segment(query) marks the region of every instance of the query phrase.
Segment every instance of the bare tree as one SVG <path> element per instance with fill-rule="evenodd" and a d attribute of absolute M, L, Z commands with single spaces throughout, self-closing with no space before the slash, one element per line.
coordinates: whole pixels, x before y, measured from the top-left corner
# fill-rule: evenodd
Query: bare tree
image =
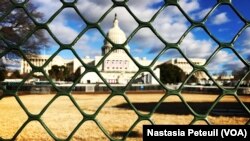
<path fill-rule="evenodd" d="M 29 33 L 34 30 L 35 26 L 35 25 L 29 16 L 25 12 L 22 8 L 17 8 L 12 10 L 8 15 L 4 17 L 6 13 L 4 12 L 9 10 L 7 9 L 11 8 L 11 5 L 10 0 L 1 0 L 0 3 L 0 18 L 4 16 L 3 20 L 0 23 L 0 34 L 2 38 L 6 43 L 6 44 L 13 45 L 18 45 L 24 38 Z M 35 32 L 30 39 L 29 39 L 21 46 L 20 47 L 26 55 L 27 54 L 39 54 L 40 52 L 48 42 L 48 38 L 47 38 L 42 30 Z M 36 19 L 39 19 L 43 17 L 43 14 L 36 11 L 37 8 L 33 3 L 29 2 L 30 3 L 26 3 L 27 10 L 30 15 Z M 5 43 L 0 41 L 0 50 L 4 50 L 7 46 L 4 44 Z M 18 55 L 14 53 L 14 54 L 18 56 Z"/>

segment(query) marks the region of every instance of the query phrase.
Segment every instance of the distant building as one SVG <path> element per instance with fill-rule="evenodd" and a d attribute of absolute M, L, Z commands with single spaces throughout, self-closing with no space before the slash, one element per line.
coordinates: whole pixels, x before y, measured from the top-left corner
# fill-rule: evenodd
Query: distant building
<path fill-rule="evenodd" d="M 130 81 L 131 79 L 138 70 L 137 66 L 135 64 L 126 53 L 123 49 L 118 49 L 110 53 L 108 57 L 104 61 L 98 68 L 98 69 L 101 74 L 106 80 L 107 82 L 115 84 L 124 84 Z M 65 59 L 59 56 L 54 57 L 44 68 L 47 73 L 53 65 L 65 66 L 69 69 L 70 73 L 74 73 L 78 70 L 80 70 L 80 73 L 83 73 L 85 69 L 82 65 L 77 58 L 71 59 Z M 127 39 L 126 35 L 119 26 L 119 20 L 115 17 L 112 28 L 108 31 L 107 36 L 113 43 L 118 44 L 123 44 Z M 88 56 L 82 58 L 82 61 L 87 64 L 92 66 L 96 66 L 98 62 L 102 59 L 102 57 L 106 54 L 113 48 L 112 44 L 108 41 L 104 39 L 104 44 L 102 47 L 102 52 L 101 56 L 95 56 L 92 58 Z M 173 58 L 165 62 L 155 61 L 155 67 L 163 63 L 166 63 L 175 65 L 182 69 L 186 74 L 190 74 L 194 68 L 183 58 Z M 41 66 L 45 64 L 50 56 L 46 55 L 36 55 L 32 56 L 27 56 L 32 64 L 36 66 Z M 100 83 L 104 82 L 93 72 L 90 72 L 83 76 L 79 83 Z M 146 84 L 158 84 L 158 82 L 152 77 L 150 73 L 145 72 L 138 77 L 135 81 Z M 204 72 L 197 72 L 194 74 L 200 83 L 204 83 L 210 79 Z M 27 61 L 23 60 L 22 59 L 20 73 L 22 74 L 31 72 L 31 68 Z M 134 59 L 142 65 L 146 66 L 151 63 L 152 60 L 147 60 L 146 57 L 141 58 L 135 57 Z M 189 58 L 195 65 L 201 65 L 205 64 L 206 60 L 199 58 Z M 156 76 L 160 79 L 160 72 L 159 67 L 153 70 Z M 130 53 L 130 47 L 127 45 L 124 46 Z M 224 78 L 227 79 L 231 79 L 234 77 L 230 75 L 230 78 Z"/>
<path fill-rule="evenodd" d="M 234 76 L 232 75 L 224 75 L 220 76 L 221 81 L 222 80 L 229 81 L 234 79 Z"/>
<path fill-rule="evenodd" d="M 128 83 L 138 70 L 138 68 L 134 63 L 129 57 L 124 50 L 120 49 L 118 49 L 109 54 L 109 55 L 104 61 L 103 63 L 98 69 L 107 82 L 111 83 L 124 84 Z M 113 27 L 108 31 L 107 36 L 113 43 L 118 44 L 123 44 L 127 39 L 127 38 L 125 34 L 120 28 L 118 19 L 115 17 L 113 24 Z M 89 60 L 89 63 L 96 65 L 104 55 L 108 53 L 112 48 L 113 47 L 111 43 L 109 41 L 105 40 L 102 49 L 102 56 L 95 56 L 95 60 Z M 98 76 L 93 73 L 88 73 L 81 79 L 81 83 L 97 83 L 102 82 Z M 158 84 L 152 77 L 149 73 L 144 73 L 143 78 L 143 83 L 156 84 Z M 138 58 L 134 58 L 143 65 L 149 64 L 152 60 L 148 60 L 145 58 L 142 59 Z M 77 65 L 77 60 L 76 61 L 75 59 L 73 64 L 76 64 L 73 68 L 79 68 L 81 64 Z M 155 75 L 159 77 L 160 73 L 159 69 L 154 70 L 155 74 Z M 128 51 L 130 51 L 130 47 L 128 45 L 124 45 Z M 83 70 L 85 69 L 81 67 Z M 85 59 L 84 62 L 86 62 Z"/>
<path fill-rule="evenodd" d="M 31 55 L 33 56 L 28 56 L 26 57 L 30 59 L 29 60 L 33 65 L 38 66 L 43 66 L 47 60 L 48 60 L 50 56 L 46 55 Z M 54 65 L 63 66 L 61 65 L 66 65 L 69 61 L 70 60 L 66 60 L 59 56 L 57 56 L 52 60 L 54 61 L 50 61 L 49 64 L 44 67 L 45 72 L 47 72 L 48 74 L 48 72 L 51 68 Z M 28 73 L 32 71 L 32 69 L 29 64 L 26 60 L 22 59 L 21 61 L 21 65 L 20 72 L 22 74 Z"/>
<path fill-rule="evenodd" d="M 131 79 L 135 74 L 138 70 L 138 68 L 125 52 L 124 50 L 118 49 L 109 54 L 109 55 L 98 69 L 107 82 L 111 83 L 124 84 L 131 80 Z M 84 72 L 85 69 L 76 58 L 70 60 L 64 59 L 60 56 L 56 56 L 53 60 L 49 62 L 50 63 L 43 68 L 47 73 L 53 65 L 59 65 L 59 66 L 63 65 L 70 69 L 70 73 L 75 73 L 79 68 L 81 73 Z M 113 43 L 118 44 L 123 44 L 127 39 L 126 35 L 120 28 L 118 19 L 115 17 L 112 28 L 108 31 L 107 36 Z M 113 47 L 111 43 L 105 40 L 102 49 L 102 56 L 95 56 L 93 59 L 87 56 L 81 59 L 87 64 L 95 66 L 101 59 L 104 55 L 110 51 L 112 47 Z M 80 81 L 80 83 L 102 83 L 102 81 L 94 72 L 90 72 L 85 75 Z M 43 55 L 32 56 L 28 57 L 31 63 L 37 66 L 42 66 L 49 58 L 49 56 Z M 145 72 L 142 76 L 143 83 L 154 84 L 158 84 L 154 78 L 153 80 L 151 74 Z M 23 60 L 21 62 L 21 74 L 31 72 L 32 68 L 30 66 L 27 61 Z M 146 57 L 142 58 L 137 57 L 134 59 L 141 63 L 139 64 L 145 65 L 149 64 L 153 60 L 147 60 Z M 158 68 L 153 71 L 157 77 L 160 77 L 160 72 Z M 130 52 L 130 47 L 126 44 L 126 49 Z"/>
<path fill-rule="evenodd" d="M 186 59 L 182 58 L 173 58 L 169 60 L 166 63 L 175 65 L 182 69 L 187 76 L 189 74 L 193 71 L 193 67 L 188 63 Z M 203 80 L 209 80 L 209 77 L 203 72 L 197 72 L 193 75 L 200 81 Z M 191 63 L 192 62 L 196 65 L 201 65 L 205 64 L 206 60 L 205 59 L 197 58 L 190 58 Z"/>

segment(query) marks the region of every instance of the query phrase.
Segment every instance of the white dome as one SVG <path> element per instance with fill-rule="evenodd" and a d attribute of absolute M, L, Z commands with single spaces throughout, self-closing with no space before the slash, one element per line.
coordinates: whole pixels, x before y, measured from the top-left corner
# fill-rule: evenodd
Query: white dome
<path fill-rule="evenodd" d="M 113 26 L 109 31 L 107 34 L 107 36 L 113 43 L 118 44 L 123 44 L 126 40 L 127 39 L 125 34 L 124 31 L 121 30 L 119 26 L 119 22 L 117 18 L 116 19 L 116 15 L 114 21 Z M 107 40 L 106 45 L 107 46 L 112 46 Z"/>

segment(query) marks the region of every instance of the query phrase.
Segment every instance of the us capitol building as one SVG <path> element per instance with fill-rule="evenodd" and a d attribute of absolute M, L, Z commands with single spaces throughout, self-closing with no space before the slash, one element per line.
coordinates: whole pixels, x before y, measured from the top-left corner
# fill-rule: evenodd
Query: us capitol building
<path fill-rule="evenodd" d="M 109 54 L 109 55 L 98 69 L 103 77 L 105 78 L 107 82 L 114 84 L 126 84 L 134 75 L 138 71 L 138 67 L 134 63 L 129 57 L 124 50 L 118 49 Z M 48 65 L 43 68 L 48 73 L 52 66 L 55 65 L 62 66 L 66 66 L 70 71 L 70 73 L 75 73 L 79 68 L 81 73 L 83 73 L 85 69 L 76 58 L 72 59 L 65 59 L 60 56 L 56 56 Z M 106 36 L 115 44 L 123 44 L 127 38 L 123 30 L 119 26 L 119 22 L 116 16 L 113 22 L 113 27 L 109 30 Z M 97 64 L 105 54 L 109 52 L 113 46 L 108 40 L 104 40 L 104 44 L 102 47 L 102 56 L 95 56 L 94 59 L 89 57 L 82 58 L 82 61 L 90 65 L 97 65 Z M 157 61 L 155 64 L 155 66 L 159 65 L 163 63 L 170 63 L 178 66 L 187 74 L 191 72 L 192 68 L 184 59 L 180 58 L 174 58 L 165 62 Z M 82 77 L 80 83 L 102 83 L 102 81 L 95 72 L 89 72 Z M 46 55 L 37 55 L 33 57 L 29 57 L 31 63 L 37 66 L 41 66 L 48 60 L 50 56 Z M 150 73 L 144 71 L 143 75 L 139 76 L 143 83 L 148 84 L 158 84 L 158 82 L 152 77 Z M 21 64 L 20 73 L 22 74 L 31 72 L 31 68 L 26 60 L 21 60 Z M 142 65 L 150 64 L 152 60 L 147 60 L 146 57 L 141 58 L 135 57 L 137 58 L 133 58 Z M 191 61 L 198 62 L 195 64 L 203 64 L 205 61 L 205 59 L 198 59 L 192 58 Z M 160 79 L 160 72 L 159 67 L 153 70 L 155 75 Z M 130 52 L 130 47 L 126 44 L 125 47 Z M 198 78 L 204 77 L 202 78 L 208 79 L 204 74 Z"/>

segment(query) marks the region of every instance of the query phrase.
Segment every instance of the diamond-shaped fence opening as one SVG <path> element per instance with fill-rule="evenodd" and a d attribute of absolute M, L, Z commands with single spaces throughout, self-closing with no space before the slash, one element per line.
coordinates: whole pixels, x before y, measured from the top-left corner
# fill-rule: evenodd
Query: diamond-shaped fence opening
<path fill-rule="evenodd" d="M 123 7 L 117 7 L 111 10 L 104 18 L 101 22 L 100 25 L 103 31 L 105 31 L 106 34 L 107 32 L 107 38 L 109 38 L 113 43 L 117 44 L 121 44 L 125 43 L 126 40 L 129 35 L 137 28 L 138 24 L 128 11 Z M 118 34 L 121 35 L 120 37 L 116 36 L 114 36 Z M 115 18 L 114 20 L 114 15 L 116 15 Z"/>
<path fill-rule="evenodd" d="M 205 115 L 206 114 L 213 104 L 213 103 L 218 97 L 222 92 L 221 88 L 220 90 L 216 85 L 214 85 L 212 79 L 207 76 L 205 72 L 199 71 L 198 71 L 191 75 L 191 76 L 187 82 L 184 86 L 182 90 L 182 96 L 187 103 L 197 114 L 201 114 Z"/>
<path fill-rule="evenodd" d="M 62 5 L 63 4 L 59 1 L 48 0 L 44 1 L 29 0 L 26 8 L 29 13 L 30 13 L 31 17 L 37 21 L 37 22 L 42 23 L 43 23 L 47 22 L 54 13 L 57 12 Z M 48 10 L 49 8 L 49 12 Z"/>
<path fill-rule="evenodd" d="M 150 65 L 153 59 L 162 51 L 165 46 L 155 35 L 149 28 L 141 28 L 133 37 L 131 41 L 130 39 L 129 45 L 128 43 L 130 49 L 130 53 L 137 62 L 144 66 L 146 66 Z"/>
<path fill-rule="evenodd" d="M 96 0 L 86 0 L 82 1 L 79 1 L 75 4 L 78 9 L 83 17 L 88 21 L 93 23 L 98 21 L 109 8 L 111 8 L 112 4 L 113 3 L 109 0 L 104 0 L 100 1 Z"/>
<path fill-rule="evenodd" d="M 5 123 L 0 125 L 0 134 L 1 138 L 6 139 L 11 139 L 20 128 L 27 119 L 28 118 L 27 116 L 14 97 L 5 97 L 5 98 L 1 100 L 0 105 L 2 107 L 0 111 L 0 115 L 1 117 L 0 119 L 1 123 Z M 12 118 L 14 117 L 19 117 L 17 118 Z M 7 113 L 9 114 L 6 114 Z"/>
<path fill-rule="evenodd" d="M 131 107 L 131 106 L 127 109 L 121 109 L 117 106 L 128 102 L 121 96 L 115 96 L 107 102 L 98 114 L 96 118 L 100 123 L 107 131 L 110 136 L 115 139 L 122 139 L 124 135 L 125 136 L 127 132 L 134 123 L 138 117 L 134 110 Z M 127 123 L 125 124 L 121 124 L 125 122 Z"/>
<path fill-rule="evenodd" d="M 113 88 L 118 89 L 124 88 L 130 81 L 132 78 L 137 72 L 139 70 L 137 66 L 127 54 L 124 50 L 120 49 L 115 49 L 115 50 L 111 52 L 107 58 L 106 58 L 98 69 L 103 78 L 111 85 L 112 85 Z M 108 50 L 108 48 L 104 49 L 107 50 Z M 125 46 L 128 48 L 130 47 Z"/>
<path fill-rule="evenodd" d="M 209 114 L 208 119 L 212 124 L 217 124 L 221 125 L 228 124 L 238 124 L 245 125 L 250 118 L 249 119 L 250 115 L 249 112 L 247 112 L 245 108 L 239 102 L 234 96 L 224 96 L 215 106 Z"/>
<path fill-rule="evenodd" d="M 28 77 L 24 84 L 19 88 L 17 93 L 20 99 L 24 105 L 31 114 L 39 114 L 55 95 L 55 91 L 54 93 L 51 89 L 51 85 L 48 79 L 40 72 L 35 72 L 28 76 Z"/>
<path fill-rule="evenodd" d="M 152 68 L 154 70 L 159 69 L 160 72 L 155 76 L 163 83 L 166 88 L 174 90 L 177 89 L 179 89 L 182 84 L 186 79 L 191 72 L 192 72 L 193 68 L 185 58 L 183 58 L 183 57 L 177 49 L 169 49 L 164 52 L 164 54 L 163 52 L 159 58 L 157 64 L 156 62 Z M 180 68 L 185 68 L 185 72 L 183 69 Z"/>
<path fill-rule="evenodd" d="M 46 125 L 56 137 L 66 139 L 74 129 L 80 122 L 83 118 L 83 117 L 81 114 L 69 98 L 70 97 L 64 96 L 60 96 L 51 104 L 41 118 Z"/>
<path fill-rule="evenodd" d="M 96 140 L 109 141 L 109 139 L 102 131 L 94 121 L 88 121 L 84 122 L 74 135 L 73 134 L 72 141 L 85 140 Z M 94 131 L 94 135 L 93 133 Z"/>
<path fill-rule="evenodd" d="M 203 65 L 207 62 L 206 61 L 212 54 L 216 49 L 218 46 L 218 45 L 202 28 L 195 28 L 191 30 L 182 41 L 180 45 L 181 50 L 182 50 L 186 57 L 187 57 L 196 65 Z"/>
<path fill-rule="evenodd" d="M 54 54 L 59 48 L 59 46 L 55 41 L 50 35 L 47 31 L 48 30 L 40 29 L 42 30 L 38 30 L 32 34 L 29 39 L 24 42 L 20 47 L 29 61 L 35 66 L 40 67 L 44 65 L 49 58 L 51 54 Z M 28 61 L 23 60 L 25 64 Z"/>
<path fill-rule="evenodd" d="M 202 20 L 206 16 L 216 3 L 218 1 L 214 0 L 210 0 L 209 2 L 207 1 L 201 1 L 197 0 L 197 1 L 182 0 L 178 2 L 178 3 L 189 17 L 196 21 L 198 21 Z"/>
<path fill-rule="evenodd" d="M 209 16 L 207 21 L 205 24 L 208 29 L 219 41 L 224 42 L 230 42 L 244 25 L 243 21 L 241 20 L 231 8 L 232 7 L 223 5 L 218 7 L 217 7 L 213 13 Z"/>
<path fill-rule="evenodd" d="M 0 24 L 1 27 L 0 32 L 4 39 L 10 44 L 15 45 L 22 41 L 30 32 L 34 30 L 35 26 L 35 25 L 28 15 L 27 15 L 23 9 L 19 8 L 18 8 L 11 11 L 8 16 L 3 19 Z"/>
<path fill-rule="evenodd" d="M 53 20 L 49 25 L 50 30 L 51 30 L 56 37 L 61 43 L 68 44 L 72 43 L 79 34 L 86 26 L 86 25 L 82 19 L 76 12 L 73 8 L 65 8 L 67 9 L 63 9 Z M 66 19 L 68 20 L 63 20 Z"/>
<path fill-rule="evenodd" d="M 153 77 L 151 73 L 147 72 L 142 72 L 138 74 L 138 75 L 132 82 L 128 87 L 126 90 L 126 95 L 135 108 L 142 114 L 148 114 L 152 112 L 152 111 L 161 99 L 165 94 L 166 93 L 164 88 L 160 85 L 159 84 L 155 78 Z M 123 108 L 129 108 L 129 104 L 128 103 L 124 103 L 124 104 L 118 106 L 118 107 Z M 159 73 L 159 71 L 157 71 L 154 73 Z"/>
<path fill-rule="evenodd" d="M 103 49 L 105 48 L 104 41 L 105 43 L 105 39 L 100 32 L 96 29 L 88 29 L 81 37 L 73 47 L 73 48 L 81 59 L 82 61 L 88 65 L 93 66 L 97 65 L 98 61 L 94 61 L 97 59 L 100 60 L 104 54 Z"/>
<path fill-rule="evenodd" d="M 239 2 L 235 0 L 206 1 L 176 0 L 139 1 L 125 0 L 63 0 L 59 1 L 49 0 L 0 0 L 0 7 L 0 124 L 0 138 L 14 140 L 50 140 L 113 140 L 117 139 L 126 140 L 138 140 L 142 138 L 141 124 L 244 124 L 249 125 L 249 84 L 249 4 L 249 0 L 243 0 Z M 55 68 L 51 68 L 56 65 L 61 67 Z M 120 106 L 125 104 L 125 108 Z M 169 64 L 172 68 L 167 67 Z"/>
<path fill-rule="evenodd" d="M 235 54 L 231 49 L 227 49 L 223 48 L 225 49 L 220 50 L 212 59 L 206 67 L 211 76 L 212 74 L 214 78 L 218 84 L 219 85 L 226 89 L 233 89 L 242 77 L 245 76 L 246 73 L 238 73 L 238 71 L 244 69 L 245 65 Z"/>
<path fill-rule="evenodd" d="M 188 21 L 182 14 L 177 7 L 173 6 L 168 6 L 157 16 L 153 23 L 152 23 L 157 32 L 161 35 L 162 38 L 171 43 L 176 43 L 181 37 L 188 28 L 190 25 L 190 23 Z"/>
<path fill-rule="evenodd" d="M 49 135 L 41 124 L 37 121 L 32 121 L 28 123 L 22 131 L 17 137 L 17 140 L 40 140 L 53 141 L 53 138 Z M 35 128 L 37 130 L 32 130 Z"/>
<path fill-rule="evenodd" d="M 81 63 L 75 56 L 72 52 L 71 50 L 62 50 L 52 59 L 46 67 L 46 73 L 52 81 L 53 81 L 57 88 L 56 89 L 67 91 L 78 79 L 78 78 L 85 69 L 82 65 Z M 53 89 L 51 90 L 56 90 L 54 89 Z"/>
<path fill-rule="evenodd" d="M 191 112 L 181 100 L 178 96 L 169 96 L 161 103 L 152 116 L 152 121 L 156 124 L 168 124 L 166 125 L 172 124 L 177 125 L 190 124 L 194 117 Z M 179 116 L 176 116 L 177 115 Z"/>
<path fill-rule="evenodd" d="M 80 83 L 76 85 L 73 92 L 72 91 L 72 95 L 80 108 L 81 108 L 82 111 L 88 114 L 94 114 L 104 102 L 108 97 L 111 92 L 109 88 L 105 85 L 101 78 L 94 72 L 88 72 L 82 77 Z"/>
<path fill-rule="evenodd" d="M 143 21 L 147 21 L 151 20 L 151 19 L 156 12 L 164 5 L 164 0 L 155 1 L 151 2 L 153 1 L 142 1 L 144 2 L 139 1 L 135 1 L 131 0 L 133 1 L 128 1 L 127 4 L 133 13 L 134 15 L 135 13 L 136 17 Z M 137 7 L 139 6 L 140 8 Z M 150 6 L 150 10 L 149 8 Z M 142 12 L 143 10 L 143 14 Z"/>

